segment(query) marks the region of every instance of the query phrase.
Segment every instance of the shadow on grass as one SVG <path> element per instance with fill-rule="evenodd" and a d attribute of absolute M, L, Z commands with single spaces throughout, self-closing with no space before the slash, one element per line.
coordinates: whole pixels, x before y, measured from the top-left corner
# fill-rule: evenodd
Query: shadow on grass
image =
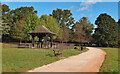
<path fill-rule="evenodd" d="M 54 54 L 48 54 L 45 56 L 55 57 Z"/>

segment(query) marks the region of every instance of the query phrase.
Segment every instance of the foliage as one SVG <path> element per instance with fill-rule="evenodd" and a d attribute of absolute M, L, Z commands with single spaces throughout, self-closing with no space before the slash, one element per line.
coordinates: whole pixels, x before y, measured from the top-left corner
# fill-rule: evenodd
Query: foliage
<path fill-rule="evenodd" d="M 63 29 L 61 41 L 64 42 L 68 42 L 69 40 L 69 29 L 64 26 Z"/>
<path fill-rule="evenodd" d="M 12 22 L 16 22 L 17 20 L 21 20 L 22 18 L 22 20 L 27 18 L 25 17 L 27 17 L 31 14 L 37 14 L 37 13 L 34 9 L 34 7 L 30 6 L 32 7 L 21 7 L 14 10 L 11 10 L 10 13 L 13 17 L 13 19 L 14 21 Z"/>
<path fill-rule="evenodd" d="M 93 35 L 94 39 L 94 42 L 99 46 L 117 46 L 118 44 L 118 25 L 113 18 L 105 13 L 106 14 L 100 14 L 96 21 L 95 22 L 96 26 L 97 24 L 97 28 L 95 30 L 95 34 Z"/>
<path fill-rule="evenodd" d="M 37 12 L 37 10 L 36 12 L 32 6 L 30 7 L 21 7 L 14 10 L 10 10 L 9 8 L 10 7 L 4 4 L 2 6 L 2 17 L 3 23 L 2 21 L 3 35 L 4 35 L 3 38 L 4 36 L 6 40 L 7 37 L 9 36 L 9 37 L 14 39 L 16 37 L 13 37 L 13 33 L 16 31 L 13 30 L 13 26 L 15 29 L 14 24 L 15 23 L 21 20 L 24 20 L 26 24 L 22 25 L 23 26 L 24 26 L 25 40 L 31 40 L 31 36 L 28 36 L 28 33 L 32 30 L 34 30 L 37 26 L 38 28 L 39 23 L 39 19 L 37 15 L 36 16 Z M 6 37 L 6 33 L 7 34 L 9 35 Z"/>
<path fill-rule="evenodd" d="M 21 7 L 14 10 L 11 10 L 10 13 L 11 14 L 13 18 L 11 19 L 13 19 L 13 23 L 20 20 L 24 20 L 26 24 L 24 24 L 24 30 L 25 36 L 25 40 L 29 41 L 30 39 L 31 41 L 31 36 L 28 35 L 28 33 L 38 27 L 39 23 L 39 19 L 37 15 L 36 16 L 37 12 L 37 10 L 36 12 L 32 6 L 30 7 Z M 13 25 L 10 26 L 13 27 Z M 13 32 L 13 31 L 12 30 L 12 32 Z"/>
<path fill-rule="evenodd" d="M 39 17 L 35 14 L 30 14 L 26 17 L 25 18 L 26 25 L 25 23 L 24 28 L 24 33 L 26 34 L 25 39 L 26 40 L 28 41 L 32 39 L 33 38 L 29 35 L 27 34 L 31 31 L 32 31 L 40 26 L 40 21 Z M 35 38 L 35 40 L 38 40 L 38 38 Z"/>
<path fill-rule="evenodd" d="M 75 22 L 77 23 L 73 26 L 74 30 L 74 41 L 77 42 L 85 42 L 86 41 L 85 36 L 86 35 L 85 32 L 82 27 L 82 24 L 78 22 Z"/>
<path fill-rule="evenodd" d="M 54 36 L 54 39 L 59 38 L 61 38 L 62 34 L 61 31 L 62 33 L 62 28 L 61 30 L 60 25 L 55 18 L 51 17 L 53 16 L 42 15 L 40 18 L 40 25 L 43 25 L 47 28 L 52 32 L 56 34 L 56 36 Z"/>
<path fill-rule="evenodd" d="M 76 22 L 72 27 L 72 30 L 74 34 L 73 37 L 74 35 L 74 41 L 79 42 L 90 42 L 91 40 L 91 34 L 94 28 L 93 24 L 91 24 L 91 23 L 88 19 L 87 17 L 83 17 L 78 21 L 80 22 Z"/>
<path fill-rule="evenodd" d="M 72 16 L 72 12 L 71 14 L 70 10 L 66 9 L 67 10 L 58 9 L 57 7 L 57 10 L 53 10 L 52 14 L 49 15 L 52 16 L 57 19 L 61 26 L 62 27 L 66 26 L 68 29 L 70 25 L 71 26 L 74 22 L 74 18 Z"/>
<path fill-rule="evenodd" d="M 118 43 L 120 47 L 120 18 L 118 21 Z"/>
<path fill-rule="evenodd" d="M 3 35 L 9 34 L 10 29 L 9 22 L 9 16 L 10 18 L 9 13 L 10 11 L 9 6 L 8 6 L 4 4 L 2 6 L 0 3 L 0 8 L 2 8 L 2 13 L 1 14 L 3 15 L 0 15 L 1 19 L 2 17 L 1 22 L 2 34 Z"/>
<path fill-rule="evenodd" d="M 69 41 L 72 42 L 74 41 L 74 33 L 71 28 L 70 30 L 69 28 Z"/>
<path fill-rule="evenodd" d="M 63 38 L 59 39 L 66 42 L 70 40 L 68 39 L 73 37 L 72 36 L 68 34 L 71 34 L 71 32 L 69 28 L 73 23 L 74 25 L 74 18 L 72 16 L 72 12 L 71 14 L 70 10 L 66 9 L 67 10 L 58 9 L 57 7 L 57 10 L 53 10 L 52 14 L 49 15 L 52 16 L 57 19 L 57 20 L 60 24 L 60 28 L 61 27 L 63 31 L 62 33 L 62 37 Z M 72 39 L 71 38 L 71 40 L 72 40 Z"/>
<path fill-rule="evenodd" d="M 15 21 L 17 22 L 13 24 L 11 36 L 12 34 L 13 38 L 20 40 L 24 40 L 25 35 L 23 30 L 25 22 L 24 20 L 19 20 L 21 21 Z"/>
<path fill-rule="evenodd" d="M 79 22 L 81 25 L 81 26 L 85 32 L 86 36 L 85 34 L 85 37 L 87 41 L 91 41 L 91 34 L 92 36 L 91 32 L 92 34 L 94 27 L 93 23 L 92 25 L 91 23 L 87 17 L 82 17 L 79 21 Z"/>

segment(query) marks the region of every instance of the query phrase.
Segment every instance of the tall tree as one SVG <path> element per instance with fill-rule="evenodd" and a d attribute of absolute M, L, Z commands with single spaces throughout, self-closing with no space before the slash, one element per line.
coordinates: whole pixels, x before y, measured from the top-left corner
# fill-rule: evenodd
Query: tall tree
<path fill-rule="evenodd" d="M 32 39 L 33 38 L 29 35 L 28 34 L 29 32 L 35 29 L 40 26 L 40 21 L 39 17 L 35 14 L 29 14 L 26 18 L 25 16 L 25 20 L 26 24 L 24 24 L 24 32 L 26 35 L 25 36 L 25 40 L 28 41 Z"/>
<path fill-rule="evenodd" d="M 73 37 L 75 42 L 86 42 L 86 34 L 82 27 L 83 26 L 82 23 L 76 22 L 74 26 L 73 25 L 73 30 L 74 32 Z"/>
<path fill-rule="evenodd" d="M 27 18 L 25 17 L 27 17 L 31 14 L 37 14 L 37 11 L 34 10 L 34 7 L 30 6 L 32 7 L 21 7 L 14 10 L 11 10 L 10 12 L 13 17 L 14 22 L 16 22 L 18 19 L 18 21 L 22 19 L 23 20 Z"/>
<path fill-rule="evenodd" d="M 13 29 L 12 32 L 13 30 L 12 34 L 13 38 L 14 38 L 21 41 L 22 40 L 24 40 L 25 35 L 23 30 L 25 22 L 24 20 L 19 20 L 21 21 L 16 21 L 16 24 L 15 22 L 12 28 Z"/>
<path fill-rule="evenodd" d="M 52 14 L 49 15 L 52 16 L 57 19 L 57 20 L 60 24 L 60 28 L 61 27 L 63 31 L 62 36 L 62 41 L 66 41 L 64 42 L 69 41 L 69 32 L 70 34 L 69 30 L 70 32 L 69 28 L 72 27 L 70 26 L 74 24 L 74 18 L 72 16 L 72 12 L 71 14 L 70 10 L 66 9 L 65 10 L 59 9 L 57 7 L 57 10 L 53 10 Z M 70 37 L 71 37 L 71 36 L 70 35 Z"/>
<path fill-rule="evenodd" d="M 1 36 L 3 39 L 1 40 L 6 41 L 4 40 L 8 41 L 10 29 L 11 20 L 13 20 L 11 18 L 9 6 L 8 6 L 5 4 L 1 5 L 1 2 L 0 5 L 0 10 L 1 8 L 0 15 L 1 13 L 0 17 L 1 21 L 0 22 L 1 22 L 0 26 L 2 31 L 1 32 Z"/>
<path fill-rule="evenodd" d="M 80 23 L 82 28 L 85 32 L 86 33 L 85 38 L 88 40 L 86 41 L 91 41 L 91 38 L 92 34 L 91 33 L 93 32 L 94 26 L 95 25 L 91 24 L 91 23 L 87 17 L 83 17 L 79 20 L 79 24 Z"/>
<path fill-rule="evenodd" d="M 74 18 L 72 16 L 72 12 L 71 14 L 70 10 L 66 9 L 67 10 L 58 9 L 57 7 L 57 10 L 53 10 L 52 14 L 49 15 L 52 16 L 57 19 L 61 26 L 61 27 L 65 27 L 64 26 L 68 28 L 70 27 L 68 26 L 71 26 L 74 22 Z"/>
<path fill-rule="evenodd" d="M 120 18 L 118 21 L 118 42 L 120 48 Z"/>
<path fill-rule="evenodd" d="M 2 6 L 2 13 L 1 11 L 2 16 L 0 16 L 2 18 L 1 21 L 2 33 L 4 35 L 9 34 L 10 27 L 9 24 L 9 17 L 10 17 L 9 13 L 10 11 L 9 6 L 8 6 L 4 4 L 2 5 L 0 3 L 0 8 Z"/>
<path fill-rule="evenodd" d="M 42 15 L 40 18 L 40 25 L 44 25 L 45 26 L 52 32 L 56 34 L 56 36 L 54 36 L 54 39 L 59 38 L 63 37 L 62 36 L 62 32 L 61 34 L 62 30 L 60 27 L 60 25 L 55 18 L 51 17 L 53 16 Z"/>
<path fill-rule="evenodd" d="M 69 40 L 69 28 L 66 28 L 65 26 L 61 29 L 63 29 L 62 34 L 62 36 L 61 41 L 64 42 L 68 42 Z"/>
<path fill-rule="evenodd" d="M 34 30 L 37 26 L 38 28 L 39 22 L 39 17 L 35 14 L 37 14 L 37 10 L 36 12 L 32 6 L 30 7 L 21 7 L 14 10 L 12 10 L 11 9 L 10 14 L 12 17 L 12 24 L 10 24 L 10 26 L 11 28 L 15 26 L 13 24 L 17 22 L 15 21 L 24 20 L 26 24 L 24 24 L 24 32 L 26 35 L 25 36 L 25 40 L 28 40 L 26 41 L 31 40 L 31 36 L 28 35 L 28 33 L 32 30 Z M 14 31 L 13 29 L 10 30 L 10 35 L 13 35 L 11 33 L 15 32 Z M 12 36 L 11 36 L 12 38 L 14 37 Z"/>
<path fill-rule="evenodd" d="M 96 27 L 95 32 L 93 36 L 94 38 L 95 43 L 100 46 L 114 46 L 118 45 L 118 25 L 113 18 L 109 15 L 108 16 L 105 12 L 105 14 L 100 14 L 95 22 L 96 26 L 97 24 L 97 29 Z"/>

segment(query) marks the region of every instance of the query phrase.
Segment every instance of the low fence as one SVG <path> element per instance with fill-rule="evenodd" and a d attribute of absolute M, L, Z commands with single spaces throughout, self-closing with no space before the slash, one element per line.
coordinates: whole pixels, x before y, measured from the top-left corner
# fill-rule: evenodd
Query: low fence
<path fill-rule="evenodd" d="M 66 43 L 61 43 L 57 44 L 60 45 L 55 49 L 63 49 L 61 50 L 66 49 L 73 49 L 74 48 L 74 44 Z"/>
<path fill-rule="evenodd" d="M 66 43 L 57 43 L 53 42 L 52 44 L 52 48 L 50 48 L 50 43 L 48 41 L 48 44 L 44 44 L 43 42 L 42 48 L 49 49 L 73 49 L 74 48 L 74 44 Z M 32 43 L 20 43 L 22 44 L 18 43 L 2 43 L 2 47 L 5 48 L 32 48 Z M 37 48 L 37 43 L 35 43 L 35 48 Z"/>

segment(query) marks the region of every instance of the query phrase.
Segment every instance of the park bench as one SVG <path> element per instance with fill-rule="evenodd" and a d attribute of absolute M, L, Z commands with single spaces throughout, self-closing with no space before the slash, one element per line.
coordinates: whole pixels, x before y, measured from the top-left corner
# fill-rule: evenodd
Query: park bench
<path fill-rule="evenodd" d="M 81 51 L 86 49 L 87 48 L 82 46 L 81 49 Z"/>
<path fill-rule="evenodd" d="M 55 56 L 60 55 L 62 55 L 62 52 L 60 53 L 61 50 L 59 49 L 57 50 L 53 50 Z"/>

